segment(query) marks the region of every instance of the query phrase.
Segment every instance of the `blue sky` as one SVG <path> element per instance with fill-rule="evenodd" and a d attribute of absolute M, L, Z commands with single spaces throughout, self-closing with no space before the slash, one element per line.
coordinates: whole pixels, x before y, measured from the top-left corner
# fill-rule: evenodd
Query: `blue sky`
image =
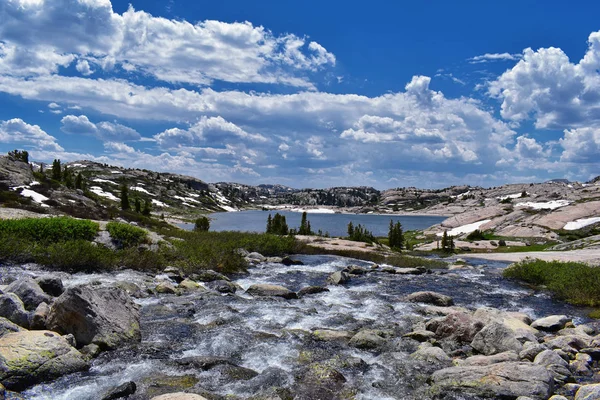
<path fill-rule="evenodd" d="M 6 0 L 0 3 L 0 151 L 27 149 L 34 159 L 44 161 L 89 159 L 113 164 L 193 175 L 210 182 L 277 183 L 298 187 L 365 185 L 383 188 L 404 186 L 439 187 L 462 184 L 490 186 L 513 182 L 531 182 L 560 177 L 584 181 L 600 174 L 600 25 L 597 20 L 600 4 L 520 1 L 491 2 L 471 1 L 387 2 L 317 1 L 206 1 Z"/>

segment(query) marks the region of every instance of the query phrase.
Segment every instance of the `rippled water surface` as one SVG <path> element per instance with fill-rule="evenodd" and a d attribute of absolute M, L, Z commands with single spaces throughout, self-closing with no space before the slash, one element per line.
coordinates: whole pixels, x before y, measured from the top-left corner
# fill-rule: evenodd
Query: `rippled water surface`
<path fill-rule="evenodd" d="M 415 367 L 406 365 L 411 348 L 401 339 L 401 334 L 410 331 L 420 306 L 402 301 L 403 295 L 420 290 L 432 290 L 453 296 L 457 305 L 472 308 L 487 306 L 525 312 L 532 317 L 563 313 L 583 320 L 585 311 L 554 301 L 544 294 L 538 294 L 501 278 L 500 273 L 503 263 L 489 264 L 470 270 L 432 274 L 403 276 L 376 272 L 353 278 L 348 286 L 329 286 L 330 291 L 293 300 L 273 298 L 253 298 L 240 291 L 238 295 L 194 294 L 180 296 L 164 295 L 137 300 L 142 307 L 142 326 L 143 342 L 139 345 L 102 354 L 88 372 L 69 375 L 49 384 L 38 385 L 24 393 L 27 399 L 97 399 L 99 394 L 123 382 L 131 380 L 142 386 L 153 387 L 151 383 L 175 376 L 193 376 L 206 391 L 222 395 L 234 395 L 245 398 L 269 386 L 292 387 L 295 377 L 305 366 L 308 358 L 319 361 L 339 357 L 358 357 L 369 365 L 364 369 L 341 369 L 349 384 L 357 390 L 359 399 L 391 399 L 422 398 L 418 388 L 411 387 Z M 350 264 L 369 266 L 365 262 L 333 256 L 298 256 L 306 265 L 286 267 L 280 264 L 262 264 L 234 281 L 245 289 L 255 283 L 281 284 L 295 291 L 309 285 L 323 285 L 328 275 Z M 322 328 L 355 331 L 365 327 L 393 330 L 399 334 L 381 353 L 312 340 L 310 334 L 313 329 Z M 222 370 L 198 371 L 177 365 L 176 360 L 188 356 L 222 356 L 259 373 L 257 377 L 247 380 L 230 380 Z M 64 276 L 66 286 L 97 281 L 99 285 L 110 285 L 124 280 L 148 287 L 155 277 L 128 271 L 116 275 L 104 274 Z"/>

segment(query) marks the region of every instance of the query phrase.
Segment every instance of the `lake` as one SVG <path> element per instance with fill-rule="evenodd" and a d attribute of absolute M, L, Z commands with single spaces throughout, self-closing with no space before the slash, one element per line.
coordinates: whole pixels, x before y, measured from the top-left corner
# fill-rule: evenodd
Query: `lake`
<path fill-rule="evenodd" d="M 347 236 L 347 223 L 352 222 L 355 226 L 360 224 L 368 229 L 376 236 L 387 236 L 390 220 L 400 221 L 404 230 L 421 230 L 444 221 L 447 217 L 441 216 L 421 216 L 413 215 L 407 216 L 364 214 L 346 214 L 308 213 L 308 219 L 314 232 L 320 230 L 324 233 L 328 232 L 330 236 Z M 210 221 L 210 231 L 232 231 L 265 232 L 267 220 L 269 213 L 273 216 L 277 212 L 286 217 L 287 223 L 290 228 L 298 228 L 300 225 L 302 213 L 298 212 L 277 210 L 264 211 L 258 210 L 214 213 L 209 215 Z M 192 229 L 194 224 L 180 224 L 187 229 Z"/>

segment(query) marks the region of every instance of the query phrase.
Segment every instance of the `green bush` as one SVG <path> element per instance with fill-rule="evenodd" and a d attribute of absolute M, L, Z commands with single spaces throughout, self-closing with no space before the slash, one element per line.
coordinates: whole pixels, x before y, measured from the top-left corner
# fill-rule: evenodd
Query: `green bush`
<path fill-rule="evenodd" d="M 97 223 L 87 220 L 80 220 L 68 217 L 53 217 L 51 218 L 30 218 L 11 220 L 0 220 L 0 235 L 42 243 L 54 243 L 72 240 L 93 240 L 96 235 L 99 228 Z"/>
<path fill-rule="evenodd" d="M 210 222 L 206 215 L 195 220 L 195 224 L 194 229 L 196 231 L 204 231 L 204 232 L 208 231 L 210 227 Z"/>
<path fill-rule="evenodd" d="M 108 270 L 114 268 L 117 262 L 116 253 L 103 246 L 99 246 L 84 240 L 70 241 L 50 244 L 50 246 L 38 247 L 35 256 L 35 262 L 51 268 L 71 272 L 90 272 L 100 270 Z"/>
<path fill-rule="evenodd" d="M 473 241 L 478 240 L 484 240 L 485 238 L 484 234 L 479 230 L 477 229 L 467 235 L 466 239 L 469 240 Z"/>
<path fill-rule="evenodd" d="M 549 262 L 529 259 L 518 263 L 513 264 L 504 270 L 504 276 L 508 278 L 512 278 L 520 280 L 536 286 L 545 286 L 559 298 L 573 304 L 582 305 L 596 306 L 600 305 L 600 268 L 592 267 L 586 264 L 574 262 L 565 262 L 553 261 Z"/>
<path fill-rule="evenodd" d="M 137 246 L 147 241 L 147 231 L 143 229 L 126 223 L 114 222 L 109 222 L 106 228 L 113 240 L 119 243 L 122 248 Z"/>

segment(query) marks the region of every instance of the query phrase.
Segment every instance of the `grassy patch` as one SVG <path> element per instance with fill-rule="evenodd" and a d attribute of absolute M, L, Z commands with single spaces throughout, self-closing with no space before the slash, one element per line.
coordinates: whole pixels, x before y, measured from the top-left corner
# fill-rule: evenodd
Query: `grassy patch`
<path fill-rule="evenodd" d="M 54 243 L 72 240 L 93 240 L 99 228 L 98 224 L 88 220 L 80 220 L 68 217 L 54 217 L 52 218 L 30 218 L 10 220 L 0 220 L 0 235 L 20 239 L 43 243 Z"/>
<path fill-rule="evenodd" d="M 109 222 L 106 228 L 113 240 L 119 243 L 122 248 L 137 246 L 147 241 L 147 232 L 143 229 L 126 223 L 114 222 Z"/>
<path fill-rule="evenodd" d="M 596 306 L 600 305 L 600 268 L 592 267 L 582 263 L 572 262 L 563 262 L 553 261 L 549 262 L 538 260 L 524 260 L 523 262 L 516 263 L 505 269 L 504 273 L 504 277 L 517 279 L 528 283 L 535 286 L 544 286 L 559 298 L 573 304 L 580 305 Z"/>

